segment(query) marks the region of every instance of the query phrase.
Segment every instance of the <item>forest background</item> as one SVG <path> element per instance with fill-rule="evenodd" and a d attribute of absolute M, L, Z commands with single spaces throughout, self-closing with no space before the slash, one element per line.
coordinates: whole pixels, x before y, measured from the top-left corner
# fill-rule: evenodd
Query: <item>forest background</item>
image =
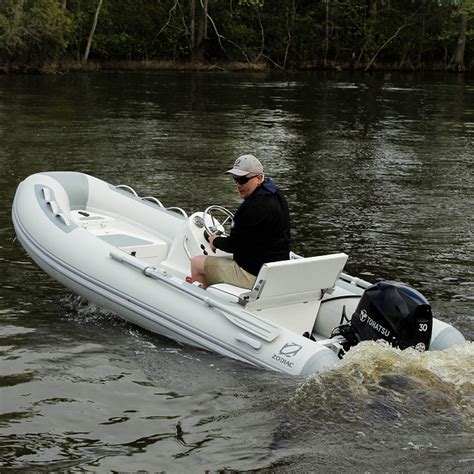
<path fill-rule="evenodd" d="M 474 0 L 0 0 L 0 72 L 61 72 L 73 70 L 140 68 L 241 69 L 338 69 L 368 70 L 379 69 L 404 70 L 450 70 L 460 72 L 472 69 L 474 51 L 470 39 L 473 35 Z"/>

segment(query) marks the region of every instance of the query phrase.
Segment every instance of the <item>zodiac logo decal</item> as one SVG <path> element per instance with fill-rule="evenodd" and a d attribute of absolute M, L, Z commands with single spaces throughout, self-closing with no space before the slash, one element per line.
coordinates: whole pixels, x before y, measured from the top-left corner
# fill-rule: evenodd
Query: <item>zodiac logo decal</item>
<path fill-rule="evenodd" d="M 298 344 L 294 343 L 287 343 L 280 349 L 279 354 L 288 357 L 293 357 L 301 350 L 302 346 Z"/>
<path fill-rule="evenodd" d="M 294 357 L 301 350 L 303 346 L 292 342 L 291 343 L 287 343 L 280 349 L 278 354 L 273 354 L 272 359 L 290 368 L 294 368 L 294 363 L 287 359 Z"/>

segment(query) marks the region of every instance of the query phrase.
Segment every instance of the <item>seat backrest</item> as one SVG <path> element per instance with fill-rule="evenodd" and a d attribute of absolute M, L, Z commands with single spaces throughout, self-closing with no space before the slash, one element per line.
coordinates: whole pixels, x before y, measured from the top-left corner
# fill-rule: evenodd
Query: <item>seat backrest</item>
<path fill-rule="evenodd" d="M 260 309 L 275 306 L 280 306 L 302 302 L 320 300 L 326 291 L 334 286 L 348 258 L 344 253 L 327 255 L 268 263 L 263 265 L 256 279 L 254 286 L 248 296 L 247 308 L 252 309 Z"/>

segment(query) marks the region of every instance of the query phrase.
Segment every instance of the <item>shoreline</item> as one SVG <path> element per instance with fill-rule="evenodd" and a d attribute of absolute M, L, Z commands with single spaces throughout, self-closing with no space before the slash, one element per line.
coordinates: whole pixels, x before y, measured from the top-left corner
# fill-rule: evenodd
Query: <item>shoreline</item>
<path fill-rule="evenodd" d="M 278 71 L 295 72 L 321 71 L 334 72 L 350 71 L 357 73 L 390 72 L 441 72 L 453 74 L 464 74 L 469 73 L 470 69 L 459 71 L 447 68 L 443 65 L 432 65 L 428 67 L 402 67 L 398 65 L 376 64 L 368 70 L 363 66 L 357 68 L 352 64 L 329 64 L 325 65 L 310 64 L 289 68 L 280 68 L 262 62 L 256 63 L 239 62 L 213 63 L 205 63 L 183 62 L 171 60 L 116 60 L 98 61 L 90 60 L 85 64 L 79 61 L 69 60 L 63 60 L 35 66 L 5 65 L 0 65 L 0 74 L 41 74 L 48 75 L 90 72 L 151 71 L 200 72 L 260 72 L 265 73 Z"/>

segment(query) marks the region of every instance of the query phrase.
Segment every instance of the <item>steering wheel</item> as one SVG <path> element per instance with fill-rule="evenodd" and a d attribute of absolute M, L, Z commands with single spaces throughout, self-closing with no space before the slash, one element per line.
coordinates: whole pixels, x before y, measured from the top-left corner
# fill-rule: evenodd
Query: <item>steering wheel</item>
<path fill-rule="evenodd" d="M 204 225 L 205 231 L 209 235 L 218 233 L 222 236 L 229 236 L 231 227 L 233 217 L 234 217 L 233 213 L 226 208 L 222 206 L 216 205 L 211 205 L 204 211 L 203 216 Z M 223 219 L 221 223 L 218 218 L 218 216 Z"/>

